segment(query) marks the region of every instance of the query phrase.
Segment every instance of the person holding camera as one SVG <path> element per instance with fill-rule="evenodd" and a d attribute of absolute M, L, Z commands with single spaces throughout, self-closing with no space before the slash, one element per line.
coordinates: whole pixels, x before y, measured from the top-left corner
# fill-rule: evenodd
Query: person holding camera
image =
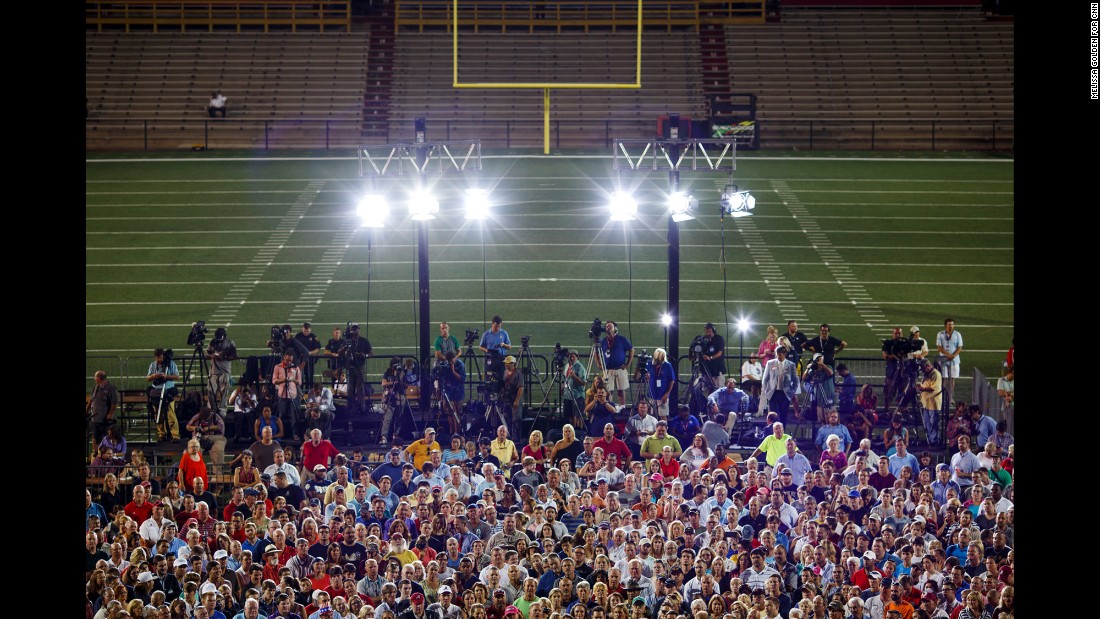
<path fill-rule="evenodd" d="M 501 393 L 504 417 L 509 426 L 511 432 L 519 436 L 519 427 L 522 416 L 522 400 L 524 389 L 522 373 L 518 369 L 515 357 L 509 355 L 504 359 L 505 371 L 502 379 L 503 383 Z"/>
<path fill-rule="evenodd" d="M 149 367 L 146 380 L 152 384 L 147 391 L 148 399 L 147 406 L 150 416 L 155 419 L 158 436 L 158 441 L 170 440 L 178 442 L 181 438 L 180 431 L 174 408 L 174 401 L 178 392 L 174 382 L 180 379 L 178 368 L 172 359 L 162 347 L 154 350 L 155 360 Z"/>
<path fill-rule="evenodd" d="M 228 390 L 229 378 L 231 370 L 231 362 L 237 358 L 235 343 L 227 338 L 227 330 L 223 327 L 218 327 L 213 339 L 208 346 L 205 355 L 210 362 L 208 381 L 209 395 L 211 399 L 210 405 L 216 413 L 221 410 Z"/>
<path fill-rule="evenodd" d="M 441 366 L 445 364 L 447 352 L 459 353 L 459 343 L 457 339 L 449 333 L 449 324 L 446 322 L 441 322 L 439 327 L 440 331 L 440 335 L 434 340 L 434 354 L 436 361 L 436 366 Z"/>
<path fill-rule="evenodd" d="M 379 441 L 381 445 L 386 445 L 394 440 L 395 429 L 394 424 L 394 416 L 396 411 L 403 409 L 405 399 L 403 375 L 404 371 L 401 359 L 395 355 L 390 361 L 389 365 L 383 374 L 381 382 L 383 389 L 382 407 L 383 411 L 383 421 L 380 431 Z"/>
<path fill-rule="evenodd" d="M 367 358 L 371 356 L 372 348 L 368 340 L 360 336 L 360 328 L 358 323 L 350 323 L 345 331 L 343 346 L 341 354 L 344 361 L 343 366 L 346 371 L 347 379 L 348 414 L 354 414 L 360 411 L 363 406 L 365 394 L 364 369 Z"/>
<path fill-rule="evenodd" d="M 818 422 L 824 424 L 826 420 L 826 413 L 834 408 L 835 385 L 833 369 L 825 363 L 824 355 L 819 352 L 814 354 L 802 377 L 803 382 L 810 394 L 810 406 L 812 410 L 816 410 Z"/>
<path fill-rule="evenodd" d="M 602 385 L 594 385 L 593 390 L 593 399 L 586 405 L 585 414 L 588 419 L 587 436 L 592 437 L 599 437 L 605 425 L 613 422 L 613 416 L 616 411 L 615 406 L 608 401 L 608 390 Z"/>
<path fill-rule="evenodd" d="M 607 393 L 612 396 L 616 390 L 618 394 L 617 409 L 622 408 L 627 402 L 624 390 L 629 389 L 629 375 L 627 370 L 633 359 L 634 353 L 632 345 L 627 338 L 618 334 L 617 324 L 613 321 L 607 320 L 605 324 L 606 335 L 601 342 L 600 346 L 604 357 L 604 377 L 607 384 Z"/>
<path fill-rule="evenodd" d="M 659 419 L 668 419 L 670 401 L 676 402 L 676 375 L 674 367 L 667 359 L 667 352 L 662 348 L 656 348 L 645 370 L 648 376 L 648 395 L 650 402 L 650 406 Z M 647 435 L 653 432 L 648 430 Z M 639 437 L 638 444 L 642 441 Z"/>
<path fill-rule="evenodd" d="M 194 417 L 190 419 L 186 426 L 187 430 L 191 432 L 193 440 L 197 440 L 202 448 L 209 451 L 211 456 L 210 475 L 219 475 L 224 459 L 226 440 L 224 423 L 221 417 L 209 407 L 203 406 Z"/>
<path fill-rule="evenodd" d="M 301 393 L 302 371 L 294 362 L 293 354 L 288 351 L 284 353 L 282 362 L 274 367 L 272 378 L 272 383 L 275 387 L 277 395 L 276 408 L 276 415 L 289 426 L 289 440 L 295 441 L 299 435 L 298 421 L 297 417 L 298 403 Z"/>
<path fill-rule="evenodd" d="M 584 408 L 585 388 L 587 383 L 585 366 L 579 361 L 579 354 L 574 350 L 570 350 L 567 355 L 568 360 L 565 365 L 563 377 L 564 389 L 564 412 L 572 422 L 575 427 L 584 427 L 584 422 L 582 412 Z"/>
<path fill-rule="evenodd" d="M 508 332 L 502 329 L 502 319 L 498 314 L 492 318 L 491 329 L 482 334 L 479 347 L 485 354 L 485 373 L 494 375 L 498 378 L 502 376 L 504 370 L 502 361 L 507 352 L 511 347 Z"/>
<path fill-rule="evenodd" d="M 713 380 L 713 384 L 718 385 L 724 384 L 725 380 L 724 339 L 721 335 L 717 333 L 713 323 L 708 322 L 704 327 L 703 358 L 703 364 L 707 373 Z"/>
<path fill-rule="evenodd" d="M 315 428 L 320 429 L 324 437 L 329 438 L 335 409 L 333 402 L 333 394 L 331 390 L 318 382 L 311 386 L 305 396 L 305 426 L 304 431 L 308 432 Z"/>
<path fill-rule="evenodd" d="M 446 353 L 442 374 L 442 389 L 446 396 L 441 405 L 448 424 L 450 435 L 459 433 L 458 417 L 464 395 L 466 372 L 463 362 L 458 358 L 456 350 Z"/>

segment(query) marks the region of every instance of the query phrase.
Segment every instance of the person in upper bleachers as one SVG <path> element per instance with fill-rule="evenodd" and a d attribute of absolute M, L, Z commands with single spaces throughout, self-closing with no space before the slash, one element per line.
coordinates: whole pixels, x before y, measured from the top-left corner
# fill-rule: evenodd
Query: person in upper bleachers
<path fill-rule="evenodd" d="M 226 117 L 227 109 L 227 97 L 221 94 L 220 90 L 217 90 L 212 93 L 207 109 L 208 113 L 211 118 L 215 118 L 219 112 L 224 119 Z"/>

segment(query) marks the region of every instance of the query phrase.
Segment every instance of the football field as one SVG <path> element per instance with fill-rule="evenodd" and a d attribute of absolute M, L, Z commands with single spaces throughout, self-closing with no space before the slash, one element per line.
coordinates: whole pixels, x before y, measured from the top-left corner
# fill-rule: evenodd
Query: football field
<path fill-rule="evenodd" d="M 192 352 L 185 342 L 193 321 L 206 320 L 210 329 L 227 325 L 241 355 L 262 355 L 272 325 L 310 321 L 322 343 L 349 320 L 361 323 L 378 356 L 417 353 L 417 273 L 416 226 L 403 206 L 414 179 L 384 179 L 378 184 L 391 198 L 391 213 L 384 230 L 361 229 L 354 209 L 365 188 L 354 155 L 280 153 L 266 158 L 243 152 L 145 156 L 107 155 L 86 160 L 86 377 L 101 366 L 123 378 L 143 377 L 155 346 L 175 348 L 178 362 Z M 794 318 L 811 338 L 823 321 L 849 346 L 840 357 L 876 357 L 891 328 L 918 325 L 931 345 L 949 315 L 964 338 L 963 376 L 974 366 L 995 378 L 1014 334 L 1014 164 L 1008 159 L 960 156 L 799 156 L 740 154 L 734 182 L 758 198 L 753 217 L 720 220 L 718 202 L 726 175 L 684 172 L 680 183 L 700 200 L 698 219 L 681 223 L 681 353 L 706 322 L 717 323 L 732 358 L 738 351 L 737 318 L 749 320 L 744 349 L 755 349 L 770 323 L 781 330 Z M 607 198 L 617 182 L 610 156 L 487 156 L 477 183 L 492 190 L 493 218 L 483 224 L 463 219 L 461 193 L 472 177 L 432 177 L 428 181 L 442 208 L 429 225 L 432 321 L 447 320 L 460 342 L 466 329 L 484 330 L 491 316 L 500 314 L 515 346 L 527 334 L 533 354 L 549 356 L 555 343 L 588 352 L 588 329 L 595 317 L 615 320 L 635 346 L 649 351 L 665 342 L 660 317 L 666 306 L 667 249 L 666 172 L 626 176 L 624 182 L 639 200 L 638 220 L 626 223 L 608 221 Z M 375 362 L 367 379 L 377 381 L 384 364 Z M 969 379 L 960 382 L 960 397 L 970 393 Z"/>

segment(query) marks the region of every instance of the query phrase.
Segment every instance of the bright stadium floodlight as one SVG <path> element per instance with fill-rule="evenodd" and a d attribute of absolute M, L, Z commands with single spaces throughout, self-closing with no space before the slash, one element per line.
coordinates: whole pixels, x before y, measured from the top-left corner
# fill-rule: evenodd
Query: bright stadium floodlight
<path fill-rule="evenodd" d="M 636 219 L 636 215 L 638 208 L 637 203 L 631 195 L 622 191 L 617 191 L 612 194 L 609 204 L 610 218 L 613 221 L 630 221 Z"/>
<path fill-rule="evenodd" d="M 488 197 L 488 191 L 482 188 L 468 188 L 465 193 L 465 219 L 470 220 L 485 220 L 489 217 L 490 203 Z"/>
<path fill-rule="evenodd" d="M 672 316 L 667 313 L 661 315 L 661 323 L 663 327 L 669 327 L 672 323 Z"/>
<path fill-rule="evenodd" d="M 698 200 L 692 195 L 682 192 L 674 192 L 669 197 L 669 211 L 673 221 L 680 222 L 695 219 L 695 214 L 698 204 Z"/>
<path fill-rule="evenodd" d="M 421 189 L 413 193 L 408 204 L 409 212 L 412 219 L 418 221 L 427 221 L 435 219 L 436 215 L 439 211 L 439 202 L 425 189 Z"/>
<path fill-rule="evenodd" d="M 724 189 L 721 198 L 721 207 L 723 211 L 733 217 L 740 217 L 751 216 L 751 212 L 755 207 L 756 199 L 747 191 L 739 191 L 737 185 L 729 184 Z"/>
<path fill-rule="evenodd" d="M 740 333 L 745 333 L 750 327 L 749 321 L 744 318 L 740 318 L 737 323 L 737 327 Z"/>
<path fill-rule="evenodd" d="M 357 213 L 361 220 L 361 227 L 378 228 L 384 227 L 384 223 L 389 214 L 389 206 L 384 196 L 376 194 L 368 194 L 362 198 L 357 206 Z"/>

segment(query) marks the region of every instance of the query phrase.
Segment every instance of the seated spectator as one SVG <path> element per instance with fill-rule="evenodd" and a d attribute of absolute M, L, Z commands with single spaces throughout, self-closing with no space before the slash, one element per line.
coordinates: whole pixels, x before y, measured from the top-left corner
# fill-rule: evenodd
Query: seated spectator
<path fill-rule="evenodd" d="M 221 114 L 222 118 L 226 118 L 227 108 L 227 97 L 221 94 L 220 90 L 217 90 L 212 93 L 207 109 L 208 113 L 211 118 L 215 118 L 217 114 Z"/>

